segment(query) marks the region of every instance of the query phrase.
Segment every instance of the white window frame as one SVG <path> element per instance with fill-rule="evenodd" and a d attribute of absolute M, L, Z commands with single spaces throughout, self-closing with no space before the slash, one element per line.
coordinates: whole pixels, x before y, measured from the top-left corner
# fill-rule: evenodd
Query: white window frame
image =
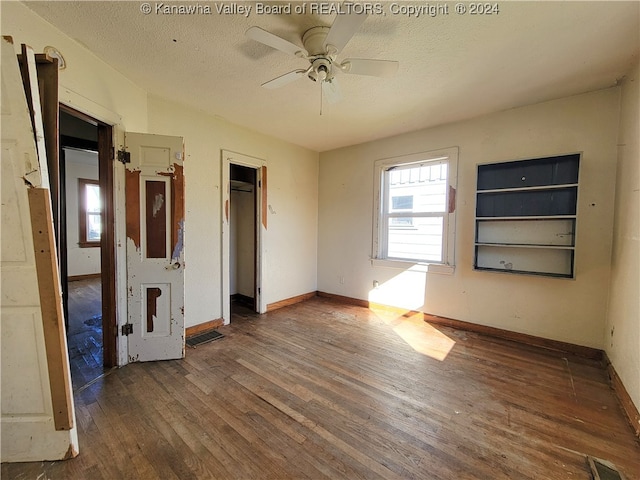
<path fill-rule="evenodd" d="M 377 160 L 374 165 L 374 207 L 372 251 L 372 265 L 405 268 L 415 265 L 424 266 L 425 271 L 448 274 L 453 273 L 455 262 L 455 218 L 456 214 L 455 201 L 457 182 L 458 146 L 448 148 Z M 388 188 L 385 184 L 385 173 L 396 167 L 447 162 L 447 183 L 445 204 L 446 210 L 443 216 L 442 262 L 434 262 L 419 260 L 388 258 L 386 254 L 387 250 L 387 234 L 385 210 L 385 206 L 388 202 Z M 433 216 L 441 216 L 440 213 Z"/>

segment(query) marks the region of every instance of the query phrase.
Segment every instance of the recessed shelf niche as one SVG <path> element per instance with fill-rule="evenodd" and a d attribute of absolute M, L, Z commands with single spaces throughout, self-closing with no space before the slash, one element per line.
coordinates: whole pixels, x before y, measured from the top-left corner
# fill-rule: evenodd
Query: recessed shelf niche
<path fill-rule="evenodd" d="M 477 178 L 475 244 L 474 269 L 479 270 L 496 271 L 517 274 L 529 274 L 568 278 L 574 278 L 574 268 L 579 164 L 580 153 L 550 157 L 479 165 Z"/>

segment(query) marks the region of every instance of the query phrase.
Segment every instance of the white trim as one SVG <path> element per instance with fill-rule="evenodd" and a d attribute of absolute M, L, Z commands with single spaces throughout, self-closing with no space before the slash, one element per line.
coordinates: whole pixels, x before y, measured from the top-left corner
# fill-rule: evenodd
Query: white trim
<path fill-rule="evenodd" d="M 119 334 L 121 326 L 127 323 L 128 316 L 127 303 L 126 250 L 126 210 L 124 165 L 114 160 L 113 165 L 113 193 L 115 257 L 115 283 L 116 305 L 115 311 L 117 335 L 116 339 L 117 361 L 118 366 L 128 365 L 128 346 L 127 337 Z M 72 108 L 112 127 L 112 139 L 114 150 L 124 148 L 124 137 L 125 131 L 121 116 L 64 86 L 60 84 L 59 93 L 59 103 Z"/>
<path fill-rule="evenodd" d="M 371 265 L 375 267 L 396 268 L 398 269 L 416 271 L 437 274 L 451 275 L 455 273 L 455 266 L 435 263 L 417 263 L 409 261 L 396 260 L 380 259 L 371 258 Z"/>
<path fill-rule="evenodd" d="M 380 265 L 393 264 L 405 268 L 407 264 L 415 264 L 415 262 L 383 258 L 379 258 L 380 252 L 386 251 L 386 225 L 385 221 L 386 217 L 382 213 L 384 206 L 388 200 L 386 196 L 389 190 L 388 185 L 383 185 L 387 176 L 383 174 L 392 166 L 399 165 L 403 166 L 424 163 L 435 163 L 439 161 L 448 163 L 446 196 L 445 203 L 448 209 L 450 188 L 457 189 L 457 171 L 459 147 L 449 147 L 447 148 L 376 160 L 374 164 L 374 196 L 372 246 L 372 265 Z M 443 217 L 444 226 L 443 231 L 443 263 L 453 270 L 455 263 L 455 207 L 452 212 L 445 212 L 444 215 L 439 214 L 434 216 Z"/>
<path fill-rule="evenodd" d="M 115 283 L 116 305 L 116 321 L 117 363 L 119 367 L 129 364 L 128 345 L 128 336 L 120 335 L 121 327 L 127 323 L 128 319 L 127 284 L 127 257 L 126 250 L 127 246 L 126 225 L 125 169 L 124 163 L 113 161 L 113 198 L 115 238 L 115 264 L 116 274 Z M 113 141 L 113 146 L 116 150 L 124 147 L 124 127 L 120 124 L 112 125 Z M 100 117 L 93 117 L 101 121 Z"/>
<path fill-rule="evenodd" d="M 455 266 L 451 265 L 437 264 L 428 264 L 428 273 L 434 274 L 451 275 L 455 273 Z"/>
<path fill-rule="evenodd" d="M 116 113 L 98 104 L 78 93 L 63 85 L 60 85 L 59 90 L 59 102 L 104 123 L 111 125 L 122 125 L 122 118 Z M 118 143 L 114 143 L 114 145 L 118 145 Z"/>
<path fill-rule="evenodd" d="M 240 165 L 256 169 L 258 184 L 256 188 L 256 265 L 256 306 L 259 313 L 265 313 L 267 307 L 264 286 L 262 280 L 264 273 L 264 230 L 262 219 L 262 167 L 267 165 L 265 160 L 226 150 L 222 150 L 221 195 L 221 222 L 222 230 L 221 253 L 222 257 L 221 261 L 222 317 L 225 325 L 230 323 L 231 316 L 230 305 L 230 236 L 228 219 L 226 217 L 225 206 L 230 200 L 230 164 Z"/>

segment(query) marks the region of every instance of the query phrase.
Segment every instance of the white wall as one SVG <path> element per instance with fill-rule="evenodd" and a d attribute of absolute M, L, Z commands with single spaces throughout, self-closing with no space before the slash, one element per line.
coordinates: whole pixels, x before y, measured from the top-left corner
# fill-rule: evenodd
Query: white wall
<path fill-rule="evenodd" d="M 186 219 L 185 224 L 185 315 L 187 327 L 222 317 L 221 291 L 221 150 L 225 149 L 265 160 L 268 172 L 267 229 L 263 236 L 266 257 L 263 275 L 263 294 L 267 304 L 316 290 L 317 230 L 318 153 L 241 128 L 201 112 L 186 108 L 170 101 L 151 96 L 148 100 L 149 110 L 149 131 L 159 134 L 184 136 L 185 146 Z"/>
<path fill-rule="evenodd" d="M 619 92 L 616 88 L 511 110 L 475 119 L 323 153 L 320 157 L 318 290 L 365 300 L 383 298 L 389 303 L 442 316 L 601 349 L 605 324 L 613 216 Z M 581 163 L 575 280 L 473 271 L 476 164 L 538 157 L 571 152 L 584 152 Z M 456 146 L 459 148 L 457 204 L 456 268 L 453 275 L 429 274 L 371 265 L 374 160 Z M 374 279 L 380 283 L 379 289 L 373 290 Z"/>
<path fill-rule="evenodd" d="M 100 247 L 79 248 L 79 194 L 78 179 L 99 180 L 98 153 L 71 149 L 65 149 L 66 204 L 67 220 L 67 262 L 68 276 L 74 276 L 100 273 L 101 269 L 100 258 Z"/>
<path fill-rule="evenodd" d="M 640 148 L 638 134 L 640 127 L 639 113 L 640 109 L 640 70 L 637 64 L 624 81 L 621 92 L 621 106 L 617 176 L 615 202 L 615 219 L 614 223 L 611 284 L 607 325 L 605 332 L 604 347 L 608 356 L 636 406 L 640 410 L 640 235 Z"/>
<path fill-rule="evenodd" d="M 254 192 L 231 191 L 230 196 L 230 294 L 240 294 L 254 299 L 255 277 L 255 260 L 254 256 L 255 246 L 255 217 Z"/>

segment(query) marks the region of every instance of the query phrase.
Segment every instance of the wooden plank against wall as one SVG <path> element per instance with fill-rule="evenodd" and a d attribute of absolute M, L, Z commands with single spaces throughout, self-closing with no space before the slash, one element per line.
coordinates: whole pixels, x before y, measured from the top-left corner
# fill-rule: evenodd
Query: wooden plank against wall
<path fill-rule="evenodd" d="M 30 89 L 29 103 L 31 112 L 40 174 L 40 182 L 31 183 L 28 193 L 33 241 L 46 352 L 53 411 L 55 430 L 71 430 L 74 425 L 74 414 L 66 339 L 58 262 L 47 158 L 44 127 L 36 58 L 32 48 L 22 45 L 22 64 L 27 66 L 23 71 L 23 81 Z M 57 110 L 57 99 L 54 108 Z"/>
<path fill-rule="evenodd" d="M 50 386 L 52 399 L 54 421 L 56 430 L 68 430 L 73 428 L 74 419 L 68 357 L 66 343 L 60 284 L 55 252 L 55 241 L 53 229 L 53 221 L 49 190 L 41 188 L 30 188 L 28 192 L 36 266 L 41 307 Z"/>

